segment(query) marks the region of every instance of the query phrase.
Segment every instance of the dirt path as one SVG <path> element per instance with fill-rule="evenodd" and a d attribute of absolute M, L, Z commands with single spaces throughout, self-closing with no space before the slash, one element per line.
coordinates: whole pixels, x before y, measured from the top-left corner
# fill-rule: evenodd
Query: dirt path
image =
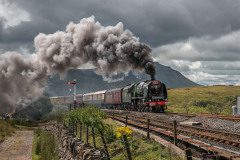
<path fill-rule="evenodd" d="M 33 138 L 34 134 L 33 131 L 16 131 L 16 133 L 12 136 L 7 139 L 1 144 L 0 145 L 0 159 L 3 160 L 31 160 L 31 155 Z"/>

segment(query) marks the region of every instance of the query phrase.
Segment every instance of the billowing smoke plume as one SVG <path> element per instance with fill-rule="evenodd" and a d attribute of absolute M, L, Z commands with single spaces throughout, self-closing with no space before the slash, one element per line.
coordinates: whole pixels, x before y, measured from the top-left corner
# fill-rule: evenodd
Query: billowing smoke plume
<path fill-rule="evenodd" d="M 94 17 L 82 19 L 79 24 L 70 23 L 67 27 L 65 32 L 58 31 L 57 33 L 47 35 L 43 34 L 39 34 L 35 39 L 35 43 L 36 51 L 40 59 L 47 67 L 49 72 L 64 73 L 70 68 L 76 68 L 87 62 L 92 63 L 102 75 L 106 76 L 110 76 L 117 72 L 125 72 L 133 69 L 136 70 L 141 70 L 146 69 L 148 74 L 152 74 L 154 69 L 152 64 L 152 59 L 149 54 L 151 50 L 147 45 L 140 43 L 138 38 L 134 37 L 132 33 L 128 30 L 124 30 L 122 22 L 114 26 L 103 27 L 99 22 L 95 22 Z"/>
<path fill-rule="evenodd" d="M 33 55 L 29 57 L 26 57 L 21 54 L 14 52 L 7 52 L 9 53 L 1 54 L 0 57 L 0 113 L 5 112 L 12 112 L 12 111 L 18 102 L 23 98 L 33 98 L 37 96 L 41 95 L 42 89 L 45 81 L 46 73 L 46 69 L 42 68 L 36 60 Z"/>
<path fill-rule="evenodd" d="M 147 74 L 150 74 L 152 79 L 154 79 L 155 69 L 150 53 L 151 49 L 146 44 L 140 43 L 138 38 L 137 38 L 128 30 L 124 30 L 123 24 L 119 23 L 115 26 L 104 27 L 100 23 L 95 21 L 94 16 L 82 19 L 79 24 L 71 23 L 66 27 L 66 31 L 57 31 L 56 33 L 47 35 L 42 33 L 35 37 L 34 41 L 36 52 L 32 57 L 23 57 L 22 55 L 15 53 L 1 55 L 0 71 L 0 82 L 1 88 L 5 86 L 5 88 L 0 95 L 0 107 L 5 106 L 14 105 L 19 97 L 23 96 L 24 97 L 33 96 L 39 93 L 40 89 L 44 86 L 44 81 L 47 75 L 57 73 L 63 76 L 70 68 L 77 68 L 86 63 L 92 63 L 96 68 L 96 72 L 108 78 L 119 73 L 125 73 L 130 70 L 141 71 L 145 70 Z M 1 99 L 7 99 L 3 101 L 3 103 Z"/>

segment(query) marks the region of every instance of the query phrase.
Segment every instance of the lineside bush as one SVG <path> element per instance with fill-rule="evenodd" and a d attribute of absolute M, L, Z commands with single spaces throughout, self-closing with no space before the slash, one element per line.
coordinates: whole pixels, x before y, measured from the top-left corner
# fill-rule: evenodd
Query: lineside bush
<path fill-rule="evenodd" d="M 15 129 L 14 124 L 9 121 L 1 120 L 0 121 L 0 141 L 3 141 L 6 137 L 12 135 L 10 134 L 14 133 Z"/>
<path fill-rule="evenodd" d="M 58 160 L 57 151 L 57 141 L 55 137 L 52 133 L 44 131 L 40 129 L 39 129 L 35 131 L 35 136 L 34 151 L 33 155 L 34 153 L 33 159 L 36 160 Z"/>

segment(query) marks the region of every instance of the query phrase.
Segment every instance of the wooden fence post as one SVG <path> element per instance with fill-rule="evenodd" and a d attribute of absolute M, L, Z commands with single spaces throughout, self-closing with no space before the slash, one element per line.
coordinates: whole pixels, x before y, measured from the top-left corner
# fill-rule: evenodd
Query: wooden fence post
<path fill-rule="evenodd" d="M 80 122 L 80 132 L 79 137 L 81 141 L 82 139 L 82 133 L 83 129 L 82 122 Z"/>
<path fill-rule="evenodd" d="M 78 120 L 76 120 L 75 125 L 75 134 L 77 138 L 78 132 Z"/>
<path fill-rule="evenodd" d="M 89 128 L 90 127 L 86 126 L 86 143 L 89 144 Z"/>
<path fill-rule="evenodd" d="M 128 116 L 126 116 L 125 121 L 125 126 L 128 126 Z"/>
<path fill-rule="evenodd" d="M 100 130 L 100 136 L 102 140 L 103 146 L 104 144 L 104 149 L 106 153 L 107 157 L 108 160 L 110 160 L 110 156 L 108 150 L 106 141 L 104 135 L 103 131 Z"/>
<path fill-rule="evenodd" d="M 75 120 L 73 120 L 72 123 L 72 132 L 74 136 L 75 134 Z"/>
<path fill-rule="evenodd" d="M 74 120 L 71 120 L 71 131 L 74 135 Z"/>
<path fill-rule="evenodd" d="M 68 119 L 68 130 L 70 130 L 71 124 L 71 119 Z"/>
<path fill-rule="evenodd" d="M 187 148 L 185 151 L 186 155 L 186 159 L 188 160 L 192 160 L 192 153 L 190 148 Z"/>
<path fill-rule="evenodd" d="M 92 128 L 92 135 L 94 148 L 96 148 L 95 133 L 93 126 Z"/>
<path fill-rule="evenodd" d="M 63 126 L 66 127 L 66 122 L 64 118 L 63 121 Z"/>
<path fill-rule="evenodd" d="M 147 139 L 150 139 L 150 127 L 149 129 L 150 125 L 150 119 L 147 119 Z"/>
<path fill-rule="evenodd" d="M 127 139 L 127 136 L 125 135 L 123 135 L 123 138 L 125 147 L 127 154 L 128 160 L 132 160 L 132 157 L 130 149 L 129 143 Z"/>
<path fill-rule="evenodd" d="M 177 143 L 177 121 L 175 119 L 173 122 L 173 127 L 174 141 L 174 145 L 178 144 Z"/>

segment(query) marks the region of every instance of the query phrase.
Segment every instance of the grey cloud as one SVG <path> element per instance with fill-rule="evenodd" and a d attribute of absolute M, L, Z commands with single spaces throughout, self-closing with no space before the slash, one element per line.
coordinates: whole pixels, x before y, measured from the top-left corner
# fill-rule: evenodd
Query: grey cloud
<path fill-rule="evenodd" d="M 179 71 L 191 80 L 203 85 L 224 84 L 236 84 L 240 85 L 240 74 L 239 69 L 240 71 L 240 66 L 239 61 L 198 61 L 194 62 L 188 61 L 178 60 L 180 61 L 174 60 L 165 60 L 160 63 L 170 66 L 174 69 L 178 70 Z"/>
<path fill-rule="evenodd" d="M 67 1 L 51 0 L 52 1 L 44 0 L 40 1 L 36 0 L 29 1 L 25 0 L 11 1 L 17 4 L 31 15 L 31 22 L 18 26 L 12 29 L 12 40 L 19 37 L 24 37 L 16 33 L 24 35 L 29 38 L 18 40 L 27 40 L 32 39 L 38 32 L 49 33 L 54 31 L 52 30 L 62 30 L 69 21 L 77 22 L 81 18 L 93 15 L 105 25 L 114 24 L 121 21 L 132 31 L 145 42 L 153 46 L 155 46 L 170 43 L 185 39 L 194 36 L 211 35 L 216 36 L 223 33 L 227 33 L 240 28 L 240 20 L 237 15 L 240 15 L 239 4 L 240 1 L 233 1 L 217 0 L 213 1 L 201 0 L 193 2 L 189 0 L 177 1 L 158 0 L 144 1 L 134 0 L 130 1 L 124 0 L 119 2 L 111 0 L 98 1 L 98 0 L 87 1 L 71 0 Z M 26 29 L 17 29 L 21 27 Z"/>
<path fill-rule="evenodd" d="M 33 39 L 39 33 L 52 33 L 58 30 L 64 30 L 65 26 L 71 21 L 78 23 L 81 18 L 93 15 L 105 26 L 110 25 L 115 25 L 120 21 L 124 23 L 126 28 L 128 28 L 138 37 L 144 42 L 155 48 L 152 53 L 160 63 L 167 64 L 180 71 L 186 75 L 191 74 L 191 75 L 198 74 L 201 70 L 212 75 L 226 75 L 225 71 L 232 75 L 235 74 L 238 67 L 230 66 L 231 62 L 236 63 L 240 61 L 240 49 L 239 45 L 240 27 L 240 0 L 194 0 L 177 0 L 173 1 L 163 0 L 151 0 L 147 1 L 141 0 L 124 0 L 120 1 L 108 0 L 98 1 L 100 0 L 93 0 L 89 1 L 85 0 L 50 0 L 33 0 L 29 1 L 25 0 L 19 0 L 17 1 L 11 0 L 12 3 L 16 3 L 21 8 L 28 12 L 31 17 L 31 21 L 27 22 L 22 22 L 20 25 L 1 30 L 2 27 L 0 22 L 0 50 L 16 50 L 18 51 L 24 48 L 29 51 L 33 51 Z M 199 69 L 191 69 L 190 66 L 194 61 L 200 61 L 202 65 Z M 186 50 L 188 46 L 184 46 L 188 40 L 194 49 L 190 51 Z M 230 65 L 226 68 L 221 66 L 218 62 L 225 62 Z M 177 65 L 171 60 L 183 61 L 181 65 Z M 184 47 L 182 50 L 178 48 Z M 202 82 L 205 83 L 204 79 Z"/>
<path fill-rule="evenodd" d="M 189 38 L 188 40 L 171 44 L 161 46 L 154 49 L 153 54 L 160 59 L 169 59 L 167 60 L 175 59 L 179 60 L 200 61 L 240 61 L 240 48 L 239 44 L 240 36 L 240 30 L 228 34 L 217 37 L 206 36 L 198 38 Z"/>
<path fill-rule="evenodd" d="M 0 42 L 2 38 L 1 37 L 3 36 L 1 36 L 3 33 L 4 23 L 5 19 L 2 17 L 0 17 Z"/>
<path fill-rule="evenodd" d="M 31 41 L 29 42 L 20 42 L 4 43 L 0 43 L 0 54 L 4 54 L 2 53 L 10 51 L 15 51 L 19 52 L 23 54 L 29 54 L 33 53 L 35 49 L 34 46 L 33 46 Z"/>
<path fill-rule="evenodd" d="M 6 43 L 23 42 L 33 42 L 34 37 L 40 32 L 47 32 L 47 33 L 56 31 L 56 25 L 54 25 L 50 22 L 46 21 L 42 20 L 44 21 L 38 21 L 34 23 L 30 22 L 23 22 L 19 25 L 15 27 L 10 27 L 4 30 L 3 37 L 1 41 L 2 43 Z"/>

